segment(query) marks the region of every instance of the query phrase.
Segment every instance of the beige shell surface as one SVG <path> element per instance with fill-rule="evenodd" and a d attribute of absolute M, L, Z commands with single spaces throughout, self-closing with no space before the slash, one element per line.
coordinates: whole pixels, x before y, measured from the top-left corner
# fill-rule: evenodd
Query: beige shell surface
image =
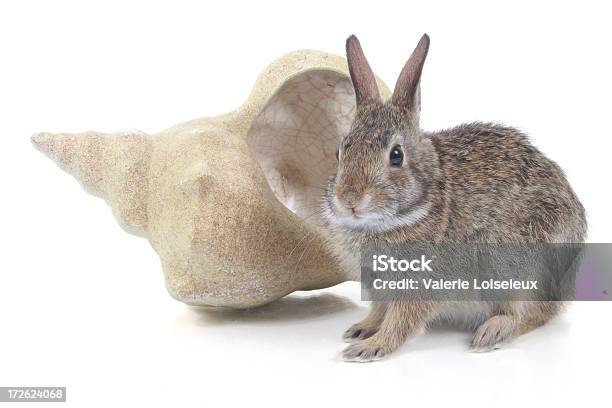
<path fill-rule="evenodd" d="M 325 180 L 336 165 L 335 152 L 337 141 L 349 128 L 355 109 L 354 95 L 344 58 L 315 51 L 296 51 L 276 60 L 259 77 L 249 98 L 239 109 L 222 116 L 198 119 L 175 126 L 153 135 L 136 132 L 109 134 L 90 132 L 79 134 L 38 134 L 31 137 L 34 145 L 77 179 L 91 193 L 104 198 L 125 230 L 147 238 L 161 259 L 167 289 L 173 297 L 188 304 L 224 306 L 242 308 L 265 304 L 294 291 L 329 287 L 346 280 L 346 275 L 325 249 L 321 233 L 318 209 Z M 386 85 L 379 83 L 383 95 L 389 95 Z"/>

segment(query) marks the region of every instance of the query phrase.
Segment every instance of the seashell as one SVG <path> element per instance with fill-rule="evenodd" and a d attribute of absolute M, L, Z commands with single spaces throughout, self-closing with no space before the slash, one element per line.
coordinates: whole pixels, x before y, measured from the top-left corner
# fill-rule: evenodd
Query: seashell
<path fill-rule="evenodd" d="M 58 134 L 40 133 L 32 136 L 33 145 L 79 181 L 87 191 L 106 200 L 118 221 L 127 232 L 147 238 L 161 259 L 167 289 L 174 298 L 188 304 L 245 308 L 265 304 L 294 291 L 325 288 L 347 280 L 338 263 L 326 250 L 323 241 L 318 208 L 325 179 L 336 166 L 335 151 L 338 140 L 349 128 L 355 109 L 354 94 L 345 59 L 318 51 L 296 51 L 276 60 L 260 75 L 247 101 L 237 110 L 221 116 L 193 120 L 152 135 L 136 131 L 126 131 L 110 134 L 91 132 L 76 134 Z M 389 94 L 385 84 L 378 83 L 383 94 Z"/>

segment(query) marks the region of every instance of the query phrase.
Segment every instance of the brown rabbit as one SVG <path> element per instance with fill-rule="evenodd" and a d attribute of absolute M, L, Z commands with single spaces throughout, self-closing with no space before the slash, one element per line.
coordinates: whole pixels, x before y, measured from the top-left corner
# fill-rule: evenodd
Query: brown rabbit
<path fill-rule="evenodd" d="M 371 69 L 355 35 L 346 40 L 347 57 L 356 96 L 357 110 L 352 128 L 339 144 L 337 173 L 331 176 L 325 190 L 323 205 L 330 247 L 346 269 L 359 279 L 359 250 L 365 244 L 375 243 L 440 242 L 517 243 L 539 242 L 546 243 L 583 242 L 586 234 L 586 223 L 584 209 L 569 185 L 561 169 L 530 144 L 525 134 L 513 128 L 487 123 L 473 123 L 438 132 L 423 132 L 419 126 L 420 96 L 419 82 L 429 46 L 429 37 L 424 35 L 402 70 L 390 101 L 382 101 Z M 420 301 L 373 302 L 370 314 L 345 332 L 344 339 L 351 343 L 343 352 L 343 358 L 352 361 L 370 361 L 379 359 L 400 347 L 411 334 L 424 330 L 431 323 L 442 320 L 463 321 L 476 329 L 470 348 L 476 351 L 492 350 L 515 337 L 545 323 L 560 310 L 562 303 L 550 301 L 442 302 Z"/>

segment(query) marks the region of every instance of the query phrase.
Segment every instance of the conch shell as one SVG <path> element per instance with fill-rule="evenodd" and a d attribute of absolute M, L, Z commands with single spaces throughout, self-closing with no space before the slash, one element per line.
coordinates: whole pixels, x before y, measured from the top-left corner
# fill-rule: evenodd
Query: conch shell
<path fill-rule="evenodd" d="M 132 131 L 107 134 L 88 132 L 77 134 L 58 134 L 40 133 L 32 136 L 33 144 L 79 181 L 87 191 L 106 200 L 118 221 L 127 232 L 147 238 L 161 259 L 167 289 L 174 298 L 191 305 L 210 305 L 243 308 L 265 304 L 296 290 L 309 290 L 332 286 L 348 279 L 324 246 L 318 212 L 322 188 L 327 177 L 336 165 L 335 154 L 336 144 L 343 133 L 347 132 L 354 114 L 355 98 L 344 58 L 315 51 L 298 51 L 284 56 L 269 66 L 258 79 L 250 96 L 239 109 L 221 116 L 194 120 L 153 135 Z M 381 90 L 388 95 L 386 85 L 379 83 Z"/>

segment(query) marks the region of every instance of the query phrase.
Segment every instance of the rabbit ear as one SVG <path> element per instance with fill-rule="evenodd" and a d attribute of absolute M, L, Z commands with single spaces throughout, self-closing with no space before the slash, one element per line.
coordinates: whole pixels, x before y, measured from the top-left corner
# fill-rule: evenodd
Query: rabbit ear
<path fill-rule="evenodd" d="M 392 98 L 392 103 L 408 112 L 418 115 L 420 108 L 420 100 L 419 83 L 424 63 L 427 55 L 430 42 L 428 34 L 424 34 L 413 52 L 403 68 L 397 81 Z"/>
<path fill-rule="evenodd" d="M 366 105 L 380 102 L 381 100 L 378 87 L 373 73 L 360 45 L 359 41 L 356 36 L 352 35 L 347 39 L 346 46 L 346 51 L 350 75 L 355 90 L 357 105 Z"/>

